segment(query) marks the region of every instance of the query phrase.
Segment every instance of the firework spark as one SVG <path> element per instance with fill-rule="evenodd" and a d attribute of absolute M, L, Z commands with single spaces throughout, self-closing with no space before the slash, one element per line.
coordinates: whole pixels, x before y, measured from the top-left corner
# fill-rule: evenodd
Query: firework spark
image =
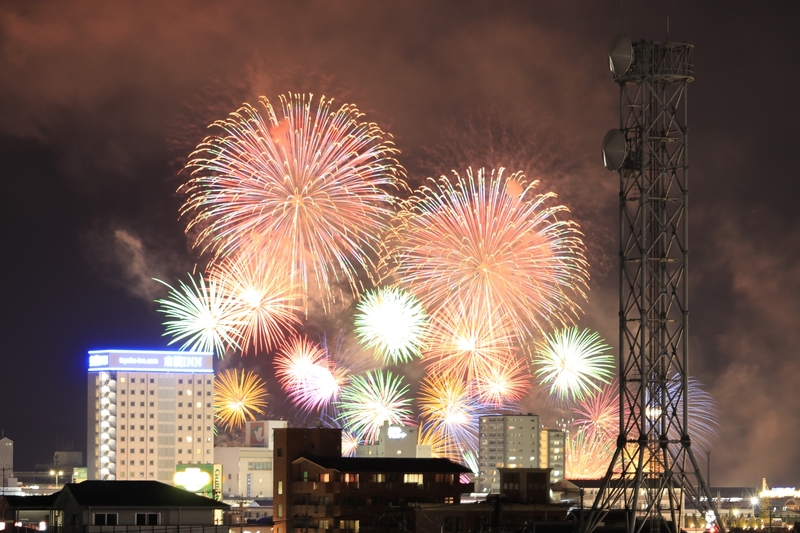
<path fill-rule="evenodd" d="M 231 304 L 230 314 L 233 322 L 238 324 L 242 349 L 245 353 L 248 349 L 269 351 L 288 333 L 293 333 L 296 325 L 300 323 L 298 313 L 302 310 L 296 304 L 299 287 L 291 285 L 288 275 L 280 269 L 276 263 L 267 261 L 264 257 L 251 253 L 244 253 L 232 258 L 228 258 L 212 268 L 209 277 L 230 300 Z"/>
<path fill-rule="evenodd" d="M 215 377 L 214 397 L 215 403 L 215 416 L 221 425 L 231 429 L 237 429 L 242 427 L 248 419 L 253 420 L 256 413 L 263 414 L 267 404 L 266 400 L 267 392 L 264 382 L 254 373 L 249 371 L 224 370 Z"/>
<path fill-rule="evenodd" d="M 404 396 L 408 393 L 408 385 L 402 385 L 402 376 L 395 376 L 389 371 L 371 370 L 362 374 L 353 376 L 349 384 L 343 387 L 339 395 L 339 400 L 336 404 L 340 412 L 340 422 L 361 441 L 372 443 L 378 438 L 380 428 L 385 423 L 411 425 L 409 407 L 412 401 Z"/>
<path fill-rule="evenodd" d="M 214 123 L 215 134 L 208 137 L 196 149 L 187 165 L 192 177 L 181 189 L 188 197 L 181 210 L 182 216 L 192 216 L 186 230 L 198 229 L 195 245 L 211 252 L 218 258 L 240 249 L 254 249 L 261 255 L 286 262 L 292 282 L 299 281 L 306 293 L 312 285 L 330 300 L 332 282 L 342 274 L 355 290 L 358 285 L 358 267 L 369 273 L 373 270 L 372 251 L 380 242 L 380 233 L 389 226 L 395 200 L 390 191 L 404 186 L 404 170 L 393 157 L 398 153 L 390 139 L 377 125 L 362 121 L 362 115 L 355 106 L 347 104 L 334 111 L 331 100 L 323 98 L 315 105 L 311 95 L 288 94 L 280 96 L 280 106 L 277 110 L 267 98 L 260 98 L 263 111 L 246 104 L 226 119 Z"/>
<path fill-rule="evenodd" d="M 598 333 L 585 329 L 581 331 L 576 327 L 569 327 L 550 334 L 544 333 L 544 340 L 535 344 L 535 354 L 532 361 L 534 366 L 539 368 L 534 372 L 543 385 L 549 385 L 550 392 L 562 400 L 571 397 L 574 401 L 601 389 L 597 382 L 608 383 L 614 374 L 614 358 L 609 352 L 610 348 L 603 340 Z"/>
<path fill-rule="evenodd" d="M 406 363 L 421 355 L 427 324 L 427 316 L 419 300 L 410 293 L 395 287 L 381 287 L 376 290 L 367 292 L 358 305 L 355 321 L 356 334 L 360 342 L 368 348 L 374 349 L 376 356 L 385 363 Z"/>
<path fill-rule="evenodd" d="M 588 275 L 581 233 L 575 223 L 557 218 L 559 214 L 568 211 L 565 206 L 549 207 L 545 205 L 554 195 L 532 193 L 538 182 L 528 182 L 520 172 L 504 178 L 502 169 L 488 173 L 481 169 L 475 173 L 469 168 L 464 178 L 454 171 L 452 178 L 442 177 L 419 190 L 406 202 L 397 218 L 395 250 L 392 257 L 397 266 L 397 274 L 434 317 L 456 296 L 469 303 L 478 315 L 496 312 L 509 318 L 521 336 L 540 330 L 553 323 L 571 324 L 580 310 L 573 297 L 585 298 Z"/>
<path fill-rule="evenodd" d="M 216 282 L 210 279 L 207 285 L 203 277 L 199 275 L 199 283 L 191 276 L 189 285 L 179 280 L 179 288 L 175 288 L 160 280 L 155 280 L 170 288 L 168 298 L 155 301 L 160 305 L 158 311 L 163 313 L 170 319 L 163 323 L 166 327 L 164 335 L 170 335 L 174 337 L 168 345 L 183 340 L 180 350 L 201 351 L 214 351 L 221 359 L 229 348 L 239 348 L 240 335 L 237 323 L 233 316 L 233 306 L 231 300 L 222 295 Z"/>
<path fill-rule="evenodd" d="M 337 367 L 329 358 L 326 350 L 322 347 L 304 337 L 292 337 L 280 350 L 274 361 L 276 375 L 282 387 L 292 401 L 302 409 L 309 411 L 324 409 L 338 398 L 342 385 L 346 382 L 343 370 Z"/>

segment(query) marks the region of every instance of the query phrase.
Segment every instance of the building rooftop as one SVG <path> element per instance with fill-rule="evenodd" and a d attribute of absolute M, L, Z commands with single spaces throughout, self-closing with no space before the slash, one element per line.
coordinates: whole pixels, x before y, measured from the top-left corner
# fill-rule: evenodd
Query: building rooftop
<path fill-rule="evenodd" d="M 227 504 L 208 498 L 156 481 L 112 481 L 88 480 L 81 483 L 66 483 L 62 491 L 69 491 L 81 506 L 102 506 L 148 507 L 152 508 L 163 507 L 184 507 L 229 508 Z"/>
<path fill-rule="evenodd" d="M 428 472 L 433 473 L 452 473 L 457 474 L 473 472 L 467 467 L 443 458 L 386 458 L 378 457 L 374 458 L 332 457 L 309 456 L 298 457 L 293 463 L 307 460 L 322 467 L 343 472 L 387 472 L 420 473 Z"/>

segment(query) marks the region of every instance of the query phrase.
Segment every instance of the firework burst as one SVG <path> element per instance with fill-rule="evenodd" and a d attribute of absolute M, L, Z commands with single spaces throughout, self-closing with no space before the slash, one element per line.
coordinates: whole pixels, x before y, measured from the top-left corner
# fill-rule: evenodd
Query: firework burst
<path fill-rule="evenodd" d="M 565 456 L 565 477 L 569 479 L 601 479 L 605 475 L 615 451 L 615 441 L 600 432 L 593 432 L 589 433 L 585 427 L 575 427 L 567 433 Z"/>
<path fill-rule="evenodd" d="M 502 169 L 488 173 L 481 169 L 475 173 L 469 168 L 464 178 L 454 171 L 452 178 L 442 177 L 419 190 L 406 202 L 397 218 L 396 231 L 397 240 L 392 255 L 398 276 L 408 288 L 418 296 L 433 317 L 456 296 L 469 303 L 478 315 L 496 312 L 509 318 L 520 335 L 533 333 L 553 323 L 570 324 L 580 311 L 572 297 L 585 298 L 588 275 L 581 234 L 575 223 L 557 218 L 559 214 L 568 211 L 564 206 L 549 207 L 545 205 L 555 195 L 533 193 L 536 182 L 528 183 L 520 172 L 504 178 Z"/>
<path fill-rule="evenodd" d="M 262 111 L 248 104 L 212 126 L 216 132 L 198 146 L 187 165 L 192 177 L 181 189 L 188 197 L 181 210 L 182 216 L 191 216 L 186 230 L 198 230 L 195 245 L 219 258 L 241 249 L 254 249 L 260 254 L 287 263 L 291 282 L 299 281 L 306 293 L 312 285 L 330 300 L 332 282 L 342 274 L 356 290 L 359 268 L 372 272 L 372 251 L 380 242 L 380 233 L 388 227 L 395 201 L 390 191 L 403 186 L 404 171 L 394 158 L 397 152 L 389 138 L 377 125 L 362 121 L 362 115 L 354 105 L 344 105 L 334 112 L 331 101 L 322 97 L 316 105 L 310 95 L 282 94 L 277 110 L 264 96 L 260 100 Z"/>
<path fill-rule="evenodd" d="M 519 401 L 531 388 L 531 377 L 527 365 L 515 358 L 511 358 L 503 364 L 493 367 L 482 373 L 475 382 L 479 400 L 483 403 L 498 408 Z"/>
<path fill-rule="evenodd" d="M 253 420 L 256 413 L 263 415 L 267 406 L 267 392 L 265 384 L 255 373 L 248 371 L 224 370 L 215 377 L 214 397 L 215 401 L 215 417 L 221 425 L 231 429 L 237 429 L 242 427 L 248 419 Z"/>
<path fill-rule="evenodd" d="M 605 385 L 595 394 L 584 398 L 573 408 L 574 417 L 574 425 L 581 429 L 589 439 L 594 439 L 594 433 L 598 433 L 607 439 L 614 440 L 619 432 L 619 388 L 616 379 Z"/>
<path fill-rule="evenodd" d="M 199 276 L 199 283 L 191 276 L 189 285 L 179 280 L 179 287 L 175 288 L 160 280 L 155 279 L 170 289 L 167 299 L 155 300 L 159 305 L 158 311 L 165 314 L 170 320 L 163 322 L 166 327 L 164 335 L 170 335 L 174 338 L 167 344 L 184 341 L 179 349 L 194 351 L 214 351 L 221 359 L 229 348 L 240 348 L 239 342 L 241 338 L 238 322 L 234 319 L 234 309 L 232 301 L 224 296 L 220 291 L 217 283 L 211 279 L 207 284 L 203 277 Z"/>
<path fill-rule="evenodd" d="M 368 348 L 374 349 L 377 357 L 385 363 L 406 363 L 421 355 L 426 331 L 427 316 L 419 300 L 410 293 L 395 287 L 381 287 L 376 290 L 367 292 L 357 306 L 357 314 L 355 320 L 356 335 L 361 343 Z"/>
<path fill-rule="evenodd" d="M 345 428 L 360 440 L 372 444 L 378 437 L 380 429 L 384 422 L 410 425 L 410 408 L 411 400 L 405 397 L 408 391 L 408 385 L 402 385 L 402 376 L 395 376 L 389 371 L 371 370 L 362 374 L 351 377 L 350 383 L 341 389 L 337 404 L 340 414 L 339 419 Z"/>
<path fill-rule="evenodd" d="M 242 349 L 245 353 L 248 349 L 269 351 L 288 333 L 294 333 L 296 325 L 300 323 L 298 314 L 302 309 L 296 304 L 299 287 L 292 285 L 287 274 L 280 269 L 276 263 L 267 261 L 264 257 L 251 253 L 245 253 L 232 258 L 227 258 L 212 268 L 209 278 L 231 302 L 230 314 L 232 322 L 238 325 Z"/>
<path fill-rule="evenodd" d="M 432 451 L 436 456 L 449 458 L 458 462 L 463 462 L 463 451 L 477 449 L 477 432 L 478 416 L 487 413 L 471 389 L 464 381 L 452 375 L 438 373 L 426 376 L 417 395 L 421 421 L 421 441 L 432 446 Z"/>
<path fill-rule="evenodd" d="M 328 357 L 327 350 L 306 338 L 297 336 L 292 338 L 284 345 L 280 349 L 274 360 L 276 375 L 282 387 L 289 397 L 297 406 L 306 411 L 323 410 L 338 398 L 342 386 L 346 381 L 344 370 L 336 366 L 334 362 Z"/>
<path fill-rule="evenodd" d="M 551 393 L 562 400 L 570 397 L 576 401 L 601 389 L 597 382 L 609 383 L 614 373 L 614 358 L 609 352 L 610 348 L 603 340 L 598 333 L 585 329 L 581 331 L 576 327 L 569 327 L 550 334 L 544 333 L 544 340 L 535 344 L 535 353 L 532 363 L 536 368 L 535 373 L 543 385 L 548 385 Z"/>
<path fill-rule="evenodd" d="M 454 303 L 440 310 L 432 327 L 430 338 L 431 348 L 425 356 L 425 361 L 428 365 L 429 372 L 440 372 L 459 376 L 468 383 L 478 379 L 487 379 L 500 367 L 510 365 L 514 357 L 513 346 L 514 338 L 513 327 L 506 316 L 494 311 L 485 314 L 456 298 Z"/>

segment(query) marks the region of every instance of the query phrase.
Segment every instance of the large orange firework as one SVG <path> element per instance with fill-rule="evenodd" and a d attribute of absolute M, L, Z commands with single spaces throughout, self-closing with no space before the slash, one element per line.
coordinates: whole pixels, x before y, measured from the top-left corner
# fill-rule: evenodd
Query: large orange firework
<path fill-rule="evenodd" d="M 496 312 L 509 318 L 520 336 L 547 329 L 554 324 L 570 324 L 578 316 L 579 307 L 575 300 L 585 298 L 588 276 L 581 231 L 574 222 L 558 218 L 568 211 L 564 206 L 547 207 L 554 194 L 535 194 L 536 181 L 530 182 L 519 172 L 504 178 L 502 169 L 489 171 L 468 169 L 464 177 L 453 171 L 453 176 L 431 180 L 404 203 L 396 225 L 397 240 L 392 256 L 399 277 L 404 285 L 421 299 L 433 318 L 456 297 L 470 304 L 478 315 Z"/>
<path fill-rule="evenodd" d="M 188 197 L 180 213 L 191 217 L 186 230 L 197 230 L 196 246 L 211 252 L 217 258 L 245 249 L 254 249 L 260 254 L 287 264 L 291 281 L 299 281 L 306 291 L 313 286 L 330 300 L 332 283 L 342 276 L 356 289 L 360 271 L 372 272 L 373 253 L 394 212 L 393 190 L 403 186 L 404 170 L 393 157 L 398 153 L 390 139 L 377 125 L 362 121 L 362 115 L 355 106 L 347 104 L 334 111 L 331 100 L 289 93 L 281 96 L 277 110 L 265 96 L 260 99 L 262 109 L 246 104 L 227 118 L 213 124 L 214 133 L 199 145 L 187 165 L 192 177 L 181 189 Z"/>
<path fill-rule="evenodd" d="M 214 397 L 215 401 L 215 416 L 221 425 L 230 429 L 237 429 L 242 427 L 246 421 L 255 419 L 255 414 L 264 414 L 264 410 L 267 406 L 267 392 L 265 384 L 256 374 L 250 371 L 224 370 L 215 377 Z"/>

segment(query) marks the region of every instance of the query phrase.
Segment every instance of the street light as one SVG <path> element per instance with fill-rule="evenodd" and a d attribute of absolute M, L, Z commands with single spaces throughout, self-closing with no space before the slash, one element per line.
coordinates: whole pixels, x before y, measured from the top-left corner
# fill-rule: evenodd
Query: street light
<path fill-rule="evenodd" d="M 58 484 L 58 480 L 59 476 L 63 476 L 63 471 L 50 470 L 50 475 L 54 476 L 55 480 L 55 485 L 57 488 Z"/>

